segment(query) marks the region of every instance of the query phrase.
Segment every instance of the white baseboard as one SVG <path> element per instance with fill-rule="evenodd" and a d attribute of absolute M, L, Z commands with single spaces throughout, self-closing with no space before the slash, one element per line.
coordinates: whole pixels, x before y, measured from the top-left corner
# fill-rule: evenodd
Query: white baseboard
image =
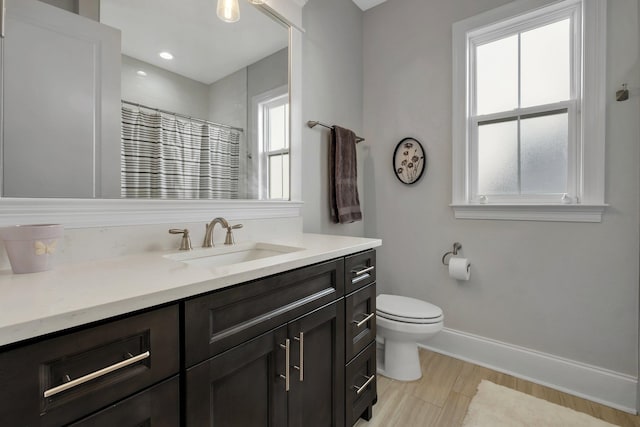
<path fill-rule="evenodd" d="M 418 343 L 421 347 L 536 383 L 630 413 L 637 414 L 637 395 L 638 379 L 632 376 L 612 371 L 575 361 L 467 333 L 445 328 L 437 335 L 424 343 Z"/>

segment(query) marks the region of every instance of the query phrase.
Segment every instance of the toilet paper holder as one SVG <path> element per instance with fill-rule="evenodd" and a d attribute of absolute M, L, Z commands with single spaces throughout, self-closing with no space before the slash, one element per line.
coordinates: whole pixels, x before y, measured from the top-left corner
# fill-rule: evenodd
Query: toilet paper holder
<path fill-rule="evenodd" d="M 449 251 L 444 254 L 442 258 L 442 263 L 446 266 L 450 265 L 449 264 L 447 258 L 449 256 L 453 256 L 458 254 L 458 252 L 462 247 L 462 245 L 458 242 L 454 242 L 453 245 L 452 251 Z"/>

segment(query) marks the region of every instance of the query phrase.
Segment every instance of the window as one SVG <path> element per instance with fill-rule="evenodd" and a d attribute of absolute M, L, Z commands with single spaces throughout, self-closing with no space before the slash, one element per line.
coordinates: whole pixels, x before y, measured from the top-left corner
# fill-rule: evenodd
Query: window
<path fill-rule="evenodd" d="M 453 207 L 457 218 L 484 218 L 600 221 L 604 205 L 604 20 L 606 4 L 604 0 L 568 0 L 552 3 L 536 0 L 526 0 L 512 3 L 464 21 L 454 24 L 453 153 Z"/>
<path fill-rule="evenodd" d="M 259 119 L 259 128 L 261 199 L 289 200 L 289 172 L 290 168 L 289 141 L 289 109 L 288 92 L 258 103 Z"/>

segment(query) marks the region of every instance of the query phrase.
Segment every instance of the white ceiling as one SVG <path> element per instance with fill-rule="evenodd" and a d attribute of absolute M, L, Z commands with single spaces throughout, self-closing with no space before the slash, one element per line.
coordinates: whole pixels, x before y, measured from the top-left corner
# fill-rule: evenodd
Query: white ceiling
<path fill-rule="evenodd" d="M 373 7 L 385 2 L 387 0 L 353 0 L 356 5 L 362 10 L 365 11 Z"/>
<path fill-rule="evenodd" d="M 122 53 L 203 83 L 210 84 L 289 45 L 288 44 L 288 31 L 284 26 L 276 22 L 246 1 L 240 1 L 240 20 L 235 23 L 225 23 L 216 17 L 216 0 L 101 0 L 101 22 L 122 30 Z M 157 54 L 162 51 L 169 51 L 175 56 L 171 61 L 161 59 Z"/>

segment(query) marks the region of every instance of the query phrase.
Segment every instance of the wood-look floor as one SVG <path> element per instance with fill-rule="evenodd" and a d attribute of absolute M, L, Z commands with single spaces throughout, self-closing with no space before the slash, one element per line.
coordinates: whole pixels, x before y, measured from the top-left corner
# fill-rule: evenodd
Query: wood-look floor
<path fill-rule="evenodd" d="M 374 407 L 374 415 L 370 423 L 362 419 L 356 423 L 355 427 L 453 427 L 460 426 L 480 381 L 484 379 L 587 414 L 604 420 L 610 423 L 626 427 L 640 427 L 640 417 L 636 416 L 596 403 L 567 394 L 553 389 L 440 354 L 421 349 L 420 354 L 423 376 L 420 380 L 412 382 L 400 382 L 378 375 L 378 402 Z"/>

